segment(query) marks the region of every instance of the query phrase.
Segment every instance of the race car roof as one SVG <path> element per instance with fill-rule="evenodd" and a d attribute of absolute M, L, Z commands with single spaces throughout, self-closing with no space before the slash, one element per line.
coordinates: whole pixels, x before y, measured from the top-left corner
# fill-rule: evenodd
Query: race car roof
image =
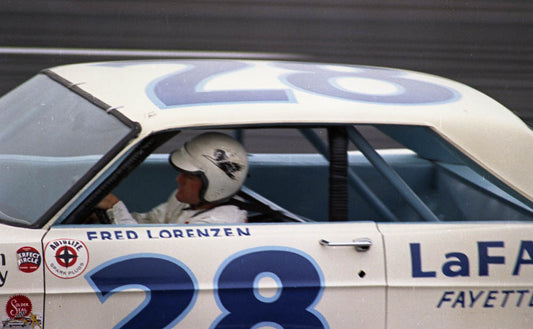
<path fill-rule="evenodd" d="M 530 172 L 533 162 L 533 134 L 530 128 L 511 112 L 491 98 L 463 84 L 436 76 L 410 71 L 377 67 L 301 62 L 213 59 L 130 61 L 80 64 L 57 67 L 49 70 L 120 112 L 125 116 L 141 125 L 140 139 L 156 131 L 162 131 L 178 127 L 209 127 L 242 125 L 339 123 L 412 125 L 429 127 L 487 170 L 533 201 L 533 176 Z"/>

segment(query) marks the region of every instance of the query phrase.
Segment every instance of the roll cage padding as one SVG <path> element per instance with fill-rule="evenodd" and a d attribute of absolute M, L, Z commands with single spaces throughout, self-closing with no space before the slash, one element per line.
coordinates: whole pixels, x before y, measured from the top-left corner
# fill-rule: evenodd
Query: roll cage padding
<path fill-rule="evenodd" d="M 398 219 L 390 209 L 383 202 L 354 171 L 350 169 L 348 172 L 348 183 L 354 188 L 359 191 L 361 195 L 369 204 L 381 217 L 382 219 L 392 221 L 398 221 Z M 312 129 L 301 128 L 299 131 L 318 151 L 325 159 L 329 161 L 329 154 L 327 145 L 324 142 Z"/>
<path fill-rule="evenodd" d="M 348 217 L 348 182 L 347 175 L 348 169 L 347 153 L 348 139 L 345 127 L 340 126 L 336 127 L 328 127 L 329 157 L 330 161 L 329 168 L 329 221 L 347 221 Z"/>

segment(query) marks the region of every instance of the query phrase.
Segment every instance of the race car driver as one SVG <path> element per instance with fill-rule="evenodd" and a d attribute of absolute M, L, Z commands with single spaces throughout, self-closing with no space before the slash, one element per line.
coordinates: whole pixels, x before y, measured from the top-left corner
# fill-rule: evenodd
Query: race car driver
<path fill-rule="evenodd" d="M 112 194 L 108 195 L 98 204 L 98 208 L 105 209 L 112 223 L 121 224 L 152 223 L 171 223 L 182 224 L 205 223 L 242 223 L 246 221 L 248 212 L 226 202 L 239 191 L 246 177 L 248 169 L 248 163 L 246 151 L 242 145 L 230 136 L 220 133 L 204 133 L 194 138 L 178 150 L 171 153 L 169 159 L 171 164 L 181 172 L 176 178 L 178 189 L 169 198 L 166 202 L 145 213 L 130 213 L 125 204 Z"/>

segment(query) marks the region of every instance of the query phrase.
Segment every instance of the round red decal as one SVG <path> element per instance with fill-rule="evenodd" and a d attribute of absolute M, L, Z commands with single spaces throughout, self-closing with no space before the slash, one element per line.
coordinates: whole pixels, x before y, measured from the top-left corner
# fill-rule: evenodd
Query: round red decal
<path fill-rule="evenodd" d="M 37 249 L 27 246 L 29 247 L 23 247 L 17 250 L 17 258 L 18 266 L 21 271 L 26 273 L 30 273 L 36 271 L 39 267 L 41 263 L 41 255 Z"/>
<path fill-rule="evenodd" d="M 6 305 L 6 312 L 8 316 L 12 319 L 23 318 L 28 316 L 32 311 L 32 305 L 31 300 L 27 297 L 23 295 L 16 295 L 11 297 L 8 301 Z"/>

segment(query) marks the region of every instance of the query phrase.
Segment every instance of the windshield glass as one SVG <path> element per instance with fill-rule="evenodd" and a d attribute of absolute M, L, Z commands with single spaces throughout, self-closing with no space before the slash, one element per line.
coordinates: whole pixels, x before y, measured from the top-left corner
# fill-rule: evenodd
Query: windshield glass
<path fill-rule="evenodd" d="M 115 117 L 45 75 L 40 74 L 4 96 L 0 100 L 0 222 L 28 226 L 36 222 L 49 209 L 114 146 L 130 132 L 130 128 Z"/>

